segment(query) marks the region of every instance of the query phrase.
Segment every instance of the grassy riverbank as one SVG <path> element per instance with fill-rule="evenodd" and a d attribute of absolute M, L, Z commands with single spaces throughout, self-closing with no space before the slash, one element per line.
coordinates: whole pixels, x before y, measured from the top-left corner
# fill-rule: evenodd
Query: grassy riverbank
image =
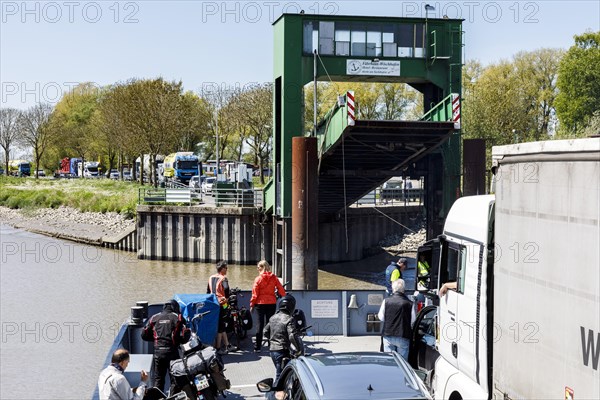
<path fill-rule="evenodd" d="M 57 208 L 61 206 L 68 206 L 84 212 L 115 212 L 123 214 L 130 218 L 134 218 L 138 195 L 139 184 L 106 179 L 82 179 L 20 178 L 0 176 L 0 205 L 15 209 Z"/>

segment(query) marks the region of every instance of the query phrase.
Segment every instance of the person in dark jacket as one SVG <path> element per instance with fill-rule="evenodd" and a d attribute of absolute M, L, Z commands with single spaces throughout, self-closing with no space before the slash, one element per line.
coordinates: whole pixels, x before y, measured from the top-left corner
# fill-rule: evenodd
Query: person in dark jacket
<path fill-rule="evenodd" d="M 385 277 L 386 291 L 388 295 L 392 296 L 392 282 L 402 278 L 402 272 L 406 269 L 407 265 L 407 258 L 400 258 L 397 263 L 392 260 L 385 270 Z"/>
<path fill-rule="evenodd" d="M 288 294 L 280 300 L 279 311 L 272 316 L 264 329 L 263 335 L 270 341 L 270 354 L 276 369 L 275 384 L 276 384 L 284 367 L 283 362 L 283 358 L 290 358 L 292 344 L 296 353 L 302 353 L 302 343 L 297 334 L 296 325 L 292 315 L 295 309 L 296 302 L 294 297 Z"/>
<path fill-rule="evenodd" d="M 393 295 L 385 299 L 381 305 L 378 315 L 379 319 L 384 322 L 383 329 L 383 347 L 385 352 L 397 351 L 404 359 L 408 360 L 410 341 L 412 335 L 411 320 L 413 303 L 405 294 L 405 283 L 403 279 L 398 279 L 392 283 Z"/>
<path fill-rule="evenodd" d="M 141 334 L 142 340 L 154 342 L 154 351 L 152 373 L 152 386 L 164 391 L 165 378 L 166 374 L 169 370 L 170 361 L 174 360 L 179 358 L 178 346 L 185 342 L 186 332 L 187 328 L 184 320 L 180 312 L 180 308 L 178 302 L 173 299 L 165 303 L 162 312 L 154 315 L 149 319 Z M 175 382 L 172 378 L 170 382 Z"/>

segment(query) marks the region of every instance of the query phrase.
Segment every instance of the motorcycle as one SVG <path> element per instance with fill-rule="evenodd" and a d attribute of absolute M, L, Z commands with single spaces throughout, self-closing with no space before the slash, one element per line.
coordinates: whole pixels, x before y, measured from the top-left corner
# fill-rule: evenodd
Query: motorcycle
<path fill-rule="evenodd" d="M 303 339 L 304 335 L 312 336 L 312 332 L 309 330 L 313 325 L 306 326 L 306 320 L 303 311 L 297 308 L 292 314 L 294 320 L 296 333 L 295 332 L 295 337 L 298 347 L 297 347 L 292 343 L 290 343 L 289 356 L 282 359 L 282 369 L 285 368 L 290 361 L 306 355 L 305 352 L 305 347 Z M 258 382 L 257 385 L 258 391 L 265 394 L 265 398 L 271 400 L 275 400 L 279 398 L 274 390 L 276 383 L 273 378 L 267 378 Z M 267 342 L 266 338 L 263 342 Z"/>
<path fill-rule="evenodd" d="M 285 367 L 289 361 L 305 355 L 305 347 L 303 339 L 306 336 L 312 337 L 314 332 L 310 331 L 311 325 L 306 326 L 306 318 L 303 310 L 299 309 L 295 309 L 292 315 L 294 321 L 295 329 L 295 338 L 299 348 L 290 343 L 290 357 L 283 358 L 282 366 Z M 263 338 L 263 344 L 268 344 L 268 338 Z"/>
<path fill-rule="evenodd" d="M 170 375 L 174 382 L 174 390 L 170 395 L 182 392 L 190 399 L 199 400 L 213 400 L 218 398 L 223 392 L 231 387 L 230 381 L 224 375 L 224 365 L 220 356 L 214 347 L 203 345 L 198 337 L 194 328 L 196 319 L 201 318 L 211 311 L 202 313 L 198 313 L 191 321 L 192 330 L 190 340 L 181 346 L 181 351 L 182 355 L 180 359 L 172 361 L 170 365 Z"/>

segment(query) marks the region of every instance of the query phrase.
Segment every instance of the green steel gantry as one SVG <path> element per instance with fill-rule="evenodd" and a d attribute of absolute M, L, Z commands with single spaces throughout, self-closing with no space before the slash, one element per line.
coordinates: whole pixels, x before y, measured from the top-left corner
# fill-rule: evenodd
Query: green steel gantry
<path fill-rule="evenodd" d="M 286 253 L 286 238 L 290 232 L 285 227 L 291 215 L 292 159 L 292 137 L 304 136 L 304 86 L 316 78 L 321 81 L 390 82 L 407 83 L 424 95 L 424 121 L 448 121 L 452 115 L 452 106 L 448 104 L 451 94 L 461 94 L 462 40 L 462 20 L 448 19 L 284 14 L 273 23 L 274 31 L 273 160 L 275 175 L 265 188 L 265 209 L 273 214 L 282 229 L 274 228 L 274 249 L 280 249 L 279 254 Z M 435 208 L 436 216 L 444 218 L 459 191 L 460 177 L 460 131 L 457 129 L 429 154 L 424 168 L 439 168 L 440 178 L 431 181 L 438 194 L 431 193 L 431 202 L 439 203 Z M 327 140 L 334 143 L 345 130 L 342 129 Z M 286 264 L 291 255 L 282 257 Z"/>

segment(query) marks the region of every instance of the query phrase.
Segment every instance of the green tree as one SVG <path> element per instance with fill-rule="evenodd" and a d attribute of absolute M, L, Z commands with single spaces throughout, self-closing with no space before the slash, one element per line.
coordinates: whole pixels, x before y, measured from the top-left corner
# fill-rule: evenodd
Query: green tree
<path fill-rule="evenodd" d="M 207 101 L 201 98 L 194 93 L 189 91 L 184 93 L 181 99 L 182 105 L 182 115 L 181 128 L 178 146 L 178 150 L 189 151 L 193 151 L 198 143 L 206 140 L 210 130 L 210 122 L 212 118 L 210 107 Z"/>
<path fill-rule="evenodd" d="M 141 143 L 135 137 L 135 133 L 131 128 L 131 124 L 127 124 L 127 111 L 123 108 L 127 101 L 127 83 L 118 83 L 103 90 L 99 99 L 98 107 L 94 116 L 93 121 L 102 140 L 106 145 L 106 152 L 109 162 L 109 168 L 112 168 L 114 157 L 118 157 L 118 162 L 119 168 L 122 173 L 125 164 L 130 167 L 134 178 L 137 178 L 137 171 L 134 167 L 136 157 L 143 151 Z"/>
<path fill-rule="evenodd" d="M 92 117 L 92 123 L 98 136 L 98 142 L 108 162 L 106 166 L 108 172 L 117 165 L 117 157 L 119 158 L 118 162 L 118 166 L 122 173 L 123 155 L 127 153 L 127 145 L 128 133 L 118 112 L 119 103 L 116 98 L 115 93 L 115 89 L 111 86 L 102 89 L 99 96 L 97 107 Z"/>
<path fill-rule="evenodd" d="M 52 107 L 46 103 L 38 103 L 21 114 L 19 120 L 19 129 L 21 133 L 20 142 L 25 145 L 32 148 L 35 161 L 36 169 L 35 177 L 38 179 L 37 165 L 40 165 L 40 161 L 50 142 L 55 131 L 50 128 L 50 118 L 52 111 Z"/>
<path fill-rule="evenodd" d="M 259 166 L 260 180 L 264 185 L 264 179 L 263 170 L 267 165 L 271 155 L 272 95 L 272 84 L 264 84 L 249 88 L 236 97 L 232 112 L 237 116 L 238 122 L 238 131 L 243 141 L 251 148 L 254 164 Z M 243 158 L 240 147 L 239 159 Z"/>
<path fill-rule="evenodd" d="M 335 105 L 337 101 L 337 96 L 345 93 L 336 83 L 322 82 L 317 82 L 317 124 L 323 120 L 328 111 L 330 111 Z M 304 128 L 305 132 L 312 132 L 314 129 L 314 85 L 312 82 L 304 86 Z"/>
<path fill-rule="evenodd" d="M 530 52 L 523 52 L 516 54 L 510 62 L 506 60 L 484 67 L 477 61 L 468 61 L 463 68 L 463 92 L 461 117 L 464 138 L 485 138 L 489 154 L 493 145 L 503 145 L 517 141 L 521 142 L 546 139 L 555 120 L 555 102 L 558 91 L 556 85 L 558 73 L 558 65 L 563 53 L 560 49 L 541 49 Z"/>
<path fill-rule="evenodd" d="M 483 138 L 487 140 L 488 146 L 506 144 L 514 142 L 513 130 L 520 132 L 529 132 L 533 124 L 532 120 L 528 117 L 529 104 L 524 95 L 523 88 L 512 63 L 506 60 L 481 70 L 479 64 L 468 64 L 465 68 L 471 76 L 464 78 L 465 88 L 463 95 L 462 115 L 463 123 L 463 132 L 467 138 Z"/>
<path fill-rule="evenodd" d="M 356 112 L 356 119 L 373 120 L 381 119 L 382 115 L 381 114 L 380 108 L 382 93 L 381 86 L 375 83 L 353 83 L 347 90 L 354 90 L 355 94 Z"/>
<path fill-rule="evenodd" d="M 322 121 L 327 113 L 336 105 L 338 95 L 345 95 L 347 91 L 354 91 L 357 119 L 380 120 L 395 120 L 406 119 L 417 120 L 422 114 L 422 95 L 405 84 L 396 83 L 324 82 L 319 82 L 317 96 L 318 100 L 317 109 L 318 122 Z M 305 96 L 305 132 L 313 131 L 313 100 L 314 96 L 312 83 L 304 86 Z"/>
<path fill-rule="evenodd" d="M 180 138 L 179 134 L 183 131 L 186 121 L 182 86 L 182 82 L 168 82 L 160 78 L 150 80 L 132 80 L 126 83 L 116 85 L 111 93 L 119 107 L 113 110 L 115 118 L 119 119 L 123 128 L 127 133 L 126 146 L 139 152 L 143 164 L 143 154 L 149 154 L 150 165 L 155 165 L 155 155 L 165 153 L 167 149 L 175 147 Z M 157 184 L 155 168 L 150 168 L 150 183 Z M 143 174 L 140 174 L 140 183 L 143 183 Z"/>
<path fill-rule="evenodd" d="M 81 158 L 83 163 L 90 157 L 97 158 L 99 146 L 95 126 L 92 121 L 93 116 L 97 107 L 99 92 L 97 88 L 91 83 L 84 83 L 75 87 L 63 96 L 56 106 L 52 114 L 50 123 L 53 131 L 55 132 L 53 144 L 57 148 L 62 149 L 62 155 L 72 156 L 74 153 Z M 68 154 L 63 154 L 65 150 Z"/>
<path fill-rule="evenodd" d="M 575 133 L 588 125 L 594 113 L 600 109 L 600 31 L 598 32 L 588 32 L 574 37 L 575 43 L 566 53 L 560 63 L 558 81 L 559 94 L 556 100 L 556 109 L 560 123 L 566 133 Z"/>
<path fill-rule="evenodd" d="M 548 138 L 550 125 L 555 123 L 555 101 L 558 94 L 557 83 L 559 64 L 564 52 L 559 49 L 544 48 L 530 52 L 520 52 L 514 58 L 515 72 L 520 83 L 521 81 L 523 101 L 528 104 L 527 112 L 533 122 L 531 130 L 526 137 L 536 141 L 543 140 Z"/>
<path fill-rule="evenodd" d="M 0 143 L 5 155 L 5 174 L 8 175 L 9 167 L 8 167 L 10 156 L 10 151 L 13 146 L 16 145 L 19 138 L 20 131 L 19 130 L 19 119 L 20 113 L 17 109 L 11 108 L 0 108 Z"/>
<path fill-rule="evenodd" d="M 216 158 L 217 152 L 217 135 L 218 137 L 218 152 L 219 160 L 223 160 L 229 158 L 236 158 L 237 149 L 241 140 L 236 130 L 237 126 L 235 111 L 233 110 L 232 103 L 234 98 L 239 95 L 241 89 L 236 87 L 226 87 L 216 85 L 208 88 L 202 97 L 208 104 L 209 114 L 211 116 L 207 122 L 208 133 L 204 138 L 202 147 L 204 156 L 208 159 Z"/>
<path fill-rule="evenodd" d="M 397 83 L 387 83 L 379 86 L 381 86 L 379 90 L 381 93 L 380 99 L 381 103 L 381 118 L 384 120 L 399 120 L 407 117 L 412 109 L 417 104 L 418 92 L 405 84 Z"/>

